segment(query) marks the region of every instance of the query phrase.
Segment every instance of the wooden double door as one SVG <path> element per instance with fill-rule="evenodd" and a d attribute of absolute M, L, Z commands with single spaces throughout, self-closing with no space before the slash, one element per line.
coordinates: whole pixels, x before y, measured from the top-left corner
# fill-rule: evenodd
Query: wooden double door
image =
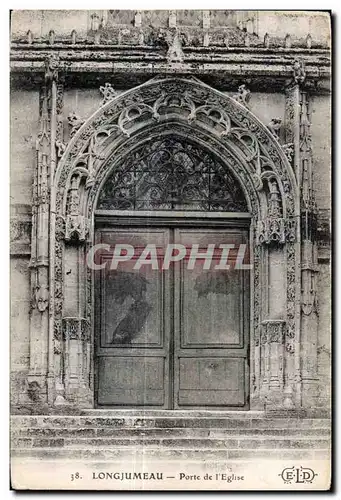
<path fill-rule="evenodd" d="M 179 408 L 248 409 L 249 378 L 249 270 L 236 269 L 239 248 L 247 248 L 248 229 L 229 225 L 192 227 L 156 222 L 136 220 L 136 228 L 131 220 L 128 225 L 110 223 L 105 219 L 97 226 L 96 243 L 103 246 L 97 253 L 97 262 L 102 268 L 95 271 L 95 336 L 96 340 L 95 377 L 96 403 L 98 407 L 110 407 L 175 409 Z"/>

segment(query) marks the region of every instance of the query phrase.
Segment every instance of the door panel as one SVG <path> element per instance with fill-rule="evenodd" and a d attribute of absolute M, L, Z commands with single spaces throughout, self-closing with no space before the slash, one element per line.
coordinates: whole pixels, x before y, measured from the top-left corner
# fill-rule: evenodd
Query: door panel
<path fill-rule="evenodd" d="M 116 244 L 132 245 L 134 249 L 133 259 L 118 264 L 117 269 L 111 269 L 113 251 L 102 252 L 99 257 L 101 263 L 105 263 L 106 267 L 100 271 L 100 282 L 98 291 L 100 296 L 100 317 L 98 351 L 97 400 L 99 405 L 130 406 L 157 406 L 165 408 L 169 406 L 169 340 L 170 302 L 169 279 L 167 273 L 152 269 L 151 265 L 142 265 L 140 269 L 134 269 L 137 261 L 146 245 L 153 243 L 157 249 L 157 259 L 161 265 L 164 249 L 168 242 L 169 234 L 168 230 L 139 228 L 135 230 L 119 229 L 100 232 L 99 242 L 111 245 L 113 250 Z"/>
<path fill-rule="evenodd" d="M 99 378 L 100 382 L 98 392 L 98 403 L 104 405 L 115 405 L 148 406 L 153 405 L 164 406 L 165 400 L 165 358 L 158 356 L 153 357 L 135 356 L 133 354 L 129 356 L 101 357 L 99 361 Z"/>
<path fill-rule="evenodd" d="M 203 347 L 238 346 L 242 344 L 243 340 L 241 320 L 241 293 L 242 289 L 241 274 L 237 271 L 211 271 L 187 270 L 185 261 L 183 261 L 180 269 L 181 297 L 181 314 L 183 321 L 181 332 L 181 347 Z M 212 264 L 219 261 L 213 259 Z"/>
<path fill-rule="evenodd" d="M 245 402 L 245 393 L 244 389 L 245 381 L 245 360 L 242 358 L 191 358 L 180 357 L 179 364 L 179 399 L 178 401 L 180 406 L 244 406 Z"/>
<path fill-rule="evenodd" d="M 188 248 L 185 259 L 178 263 L 175 269 L 175 345 L 176 386 L 175 403 L 176 407 L 199 407 L 244 406 L 248 400 L 245 388 L 248 375 L 247 353 L 248 335 L 248 319 L 247 315 L 248 297 L 247 278 L 244 271 L 234 268 L 239 245 L 247 242 L 247 232 L 227 230 L 204 229 L 180 229 L 175 231 L 175 240 Z M 227 261 L 222 260 L 222 250 L 219 245 L 235 245 L 230 249 Z M 190 264 L 190 252 L 195 246 L 199 258 Z M 210 258 L 207 252 L 210 244 L 215 245 Z M 223 268 L 230 265 L 229 269 Z"/>

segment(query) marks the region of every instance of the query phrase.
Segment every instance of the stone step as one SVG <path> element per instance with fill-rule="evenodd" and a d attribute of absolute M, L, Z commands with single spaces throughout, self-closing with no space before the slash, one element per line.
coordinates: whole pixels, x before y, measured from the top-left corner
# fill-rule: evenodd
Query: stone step
<path fill-rule="evenodd" d="M 133 418 L 135 417 L 139 418 L 143 417 L 148 418 L 150 417 L 155 418 L 218 418 L 220 417 L 225 418 L 239 419 L 264 418 L 264 411 L 242 410 L 231 411 L 217 410 L 159 410 L 155 409 L 151 410 L 145 409 L 116 409 L 112 410 L 108 409 L 86 409 L 77 414 L 81 416 L 104 417 L 120 417 L 118 418 L 127 417 Z"/>
<path fill-rule="evenodd" d="M 294 448 L 311 449 L 328 449 L 330 441 L 326 439 L 315 438 L 289 439 L 274 437 L 269 437 L 266 439 L 253 439 L 250 437 L 246 439 L 206 438 L 199 439 L 191 437 L 187 438 L 157 439 L 158 438 L 150 439 L 132 437 L 123 439 L 117 438 L 56 438 L 40 439 L 42 438 L 12 438 L 12 445 L 13 449 L 20 448 L 45 448 L 58 447 L 82 449 L 96 448 L 105 449 L 112 448 L 129 447 L 141 449 L 150 448 L 169 448 L 176 449 L 180 448 L 197 449 L 215 449 L 219 448 L 228 449 L 290 449 Z"/>
<path fill-rule="evenodd" d="M 181 417 L 177 418 L 173 417 L 124 417 L 120 418 L 92 416 L 11 416 L 11 423 L 13 428 L 27 427 L 32 428 L 104 428 L 130 429 L 139 428 L 161 428 L 165 429 L 176 428 L 181 428 L 238 429 L 307 429 L 330 428 L 331 424 L 329 419 L 291 418 L 234 418 L 226 417 L 214 418 L 210 417 L 190 418 Z"/>
<path fill-rule="evenodd" d="M 137 463 L 142 461 L 143 463 L 147 462 L 179 461 L 183 460 L 187 461 L 212 462 L 224 461 L 234 459 L 238 460 L 264 458 L 270 459 L 289 460 L 330 459 L 330 451 L 325 449 L 282 449 L 278 450 L 272 449 L 202 449 L 198 450 L 192 449 L 171 449 L 159 448 L 151 449 L 145 448 L 141 449 L 117 448 L 107 449 L 99 449 L 95 448 L 85 449 L 61 448 L 32 448 L 16 449 L 12 451 L 11 456 L 14 457 L 26 458 L 32 460 L 59 460 L 63 461 L 67 460 L 75 462 L 80 461 L 94 462 L 105 461 L 109 462 L 116 461 L 120 461 Z"/>
<path fill-rule="evenodd" d="M 229 459 L 242 460 L 262 458 L 284 460 L 328 459 L 330 454 L 330 420 L 326 418 L 306 418 L 275 416 L 270 417 L 261 412 L 232 412 L 224 414 L 189 412 L 185 414 L 156 412 L 146 415 L 146 412 L 129 411 L 101 413 L 95 410 L 79 416 L 73 415 L 66 416 L 60 415 L 49 416 L 37 415 L 11 417 L 12 456 L 32 460 L 80 461 L 97 462 L 102 460 L 106 462 L 158 462 L 181 461 L 226 463 Z"/>
<path fill-rule="evenodd" d="M 178 438 L 183 437 L 201 437 L 228 438 L 229 436 L 241 438 L 273 437 L 301 437 L 303 432 L 305 437 L 330 436 L 330 429 L 326 428 L 301 429 L 295 428 L 290 430 L 286 429 L 267 428 L 263 429 L 252 428 L 242 429 L 225 429 L 193 428 L 149 428 L 145 427 L 128 429 L 124 428 L 98 427 L 70 428 L 52 427 L 20 427 L 12 426 L 12 437 L 34 437 L 47 438 L 52 437 L 73 438 L 71 437 L 86 438 L 103 437 L 118 438 L 131 437 L 131 438 L 144 436 L 153 438 L 172 437 Z"/>

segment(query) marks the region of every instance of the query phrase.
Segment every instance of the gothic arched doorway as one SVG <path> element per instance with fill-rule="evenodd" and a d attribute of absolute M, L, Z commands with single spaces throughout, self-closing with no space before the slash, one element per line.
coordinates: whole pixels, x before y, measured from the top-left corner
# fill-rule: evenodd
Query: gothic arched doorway
<path fill-rule="evenodd" d="M 250 358 L 250 408 L 256 409 L 300 406 L 300 317 L 298 307 L 300 284 L 299 198 L 295 174 L 279 143 L 264 124 L 242 104 L 198 81 L 179 78 L 156 78 L 119 96 L 98 109 L 74 134 L 58 164 L 51 195 L 50 227 L 51 231 L 50 267 L 51 299 L 49 321 L 49 399 L 51 403 L 69 401 L 91 409 L 96 403 L 94 358 L 98 327 L 95 323 L 96 309 L 94 287 L 96 272 L 84 263 L 95 243 L 95 237 L 108 222 L 110 228 L 129 228 L 130 237 L 145 230 L 144 242 L 148 245 L 151 228 L 161 231 L 166 242 L 171 242 L 182 234 L 188 238 L 192 231 L 205 231 L 205 237 L 216 230 L 214 244 L 231 244 L 225 240 L 217 241 L 217 233 L 223 227 L 225 236 L 233 229 L 239 230 L 240 245 L 250 243 L 250 307 L 244 307 L 243 312 L 249 310 L 250 357 L 246 345 L 238 351 L 244 359 L 244 387 L 248 391 L 247 359 Z M 218 357 L 236 359 L 237 350 L 224 345 L 202 353 L 202 345 L 176 352 L 176 343 L 182 340 L 171 325 L 182 316 L 175 311 L 181 292 L 170 276 L 164 305 L 171 313 L 162 312 L 169 339 L 169 349 L 164 351 L 156 337 L 152 338 L 153 348 L 139 347 L 152 358 L 157 352 L 163 360 L 169 351 L 175 360 L 168 359 L 168 378 L 179 386 L 181 380 L 172 375 L 180 366 L 174 362 L 187 352 L 186 361 L 192 353 L 211 360 L 207 366 L 196 365 L 201 379 L 205 369 L 212 380 L 214 370 L 221 371 L 216 380 L 223 380 L 227 369 L 216 366 Z M 147 300 L 147 293 L 142 290 L 133 297 L 128 295 L 119 306 L 123 316 L 133 304 L 141 308 Z M 118 347 L 113 335 L 122 318 L 111 318 L 109 349 L 128 353 L 125 341 Z M 215 404 L 214 400 L 203 396 L 201 402 L 189 395 L 187 403 L 183 395 L 181 406 L 197 407 Z M 168 383 L 168 395 L 152 406 L 167 407 L 173 405 L 175 390 Z M 204 322 L 209 294 L 203 293 L 194 302 L 200 305 L 199 317 Z M 236 399 L 224 401 L 225 407 L 231 404 L 247 407 L 247 398 L 242 399 L 240 390 L 236 389 Z M 227 294 L 213 293 L 216 310 L 224 310 L 218 304 Z M 121 341 L 126 336 L 124 322 L 117 333 Z M 164 140 L 173 141 L 171 149 L 161 145 Z M 147 309 L 142 312 L 149 315 L 144 324 L 153 317 Z M 155 370 L 151 369 L 149 379 L 153 383 Z M 199 240 L 191 240 L 190 245 L 201 245 Z M 186 259 L 173 266 L 181 268 Z M 229 322 L 228 317 L 222 317 L 220 322 Z M 107 216 L 98 210 L 110 210 Z M 132 377 L 128 364 L 125 370 Z"/>
<path fill-rule="evenodd" d="M 98 406 L 166 408 L 249 408 L 249 255 L 248 248 L 250 216 L 243 191 L 227 166 L 210 152 L 186 138 L 168 133 L 146 142 L 128 154 L 106 179 L 98 197 L 96 213 L 95 330 L 96 353 L 95 374 L 95 399 Z"/>

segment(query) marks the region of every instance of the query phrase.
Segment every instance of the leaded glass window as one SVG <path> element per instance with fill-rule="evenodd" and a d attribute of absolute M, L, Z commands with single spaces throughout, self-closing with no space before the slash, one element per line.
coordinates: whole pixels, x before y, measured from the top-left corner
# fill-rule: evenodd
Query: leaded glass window
<path fill-rule="evenodd" d="M 247 205 L 242 191 L 237 181 L 225 165 L 210 153 L 186 140 L 172 137 L 150 141 L 127 156 L 119 167 L 115 169 L 107 180 L 100 194 L 97 208 L 109 210 L 170 210 L 247 212 Z"/>

